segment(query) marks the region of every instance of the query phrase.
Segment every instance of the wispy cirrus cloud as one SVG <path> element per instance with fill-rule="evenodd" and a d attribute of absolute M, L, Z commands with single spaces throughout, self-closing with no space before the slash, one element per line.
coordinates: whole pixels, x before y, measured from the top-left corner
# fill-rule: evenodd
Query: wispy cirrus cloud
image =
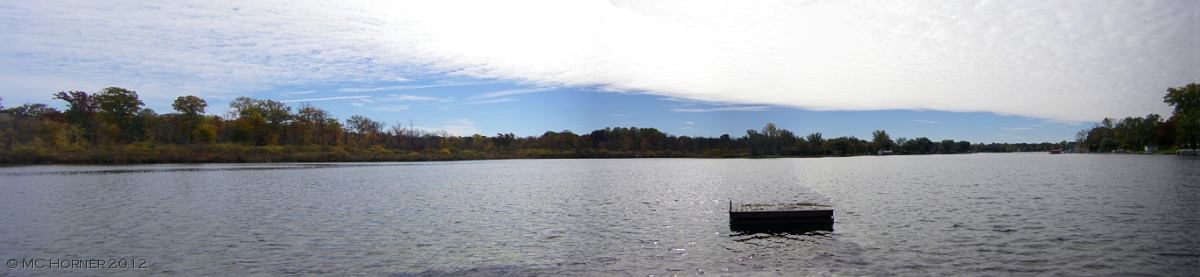
<path fill-rule="evenodd" d="M 370 97 L 368 96 L 339 96 L 337 97 L 313 98 L 300 99 L 284 100 L 278 101 L 283 103 L 302 102 L 328 101 L 333 100 L 359 99 L 365 99 Z"/>
<path fill-rule="evenodd" d="M 405 101 L 428 102 L 451 102 L 454 100 L 450 98 L 439 98 L 427 96 L 412 95 L 402 94 L 390 94 L 380 100 L 385 101 Z"/>
<path fill-rule="evenodd" d="M 487 104 L 518 101 L 517 99 L 510 96 L 554 90 L 551 88 L 525 88 L 523 89 L 513 89 L 490 92 L 478 94 L 468 98 L 469 101 L 463 102 L 463 104 L 475 105 L 476 104 Z"/>
<path fill-rule="evenodd" d="M 451 84 L 439 84 L 417 85 L 397 85 L 393 86 L 371 87 L 342 88 L 336 90 L 339 92 L 369 92 L 392 91 L 413 90 L 430 88 L 464 86 L 476 85 L 476 83 L 455 83 Z"/>
<path fill-rule="evenodd" d="M 410 105 L 392 105 L 388 104 L 390 105 L 376 105 L 369 108 L 371 110 L 377 111 L 392 112 L 407 110 L 410 108 Z"/>
<path fill-rule="evenodd" d="M 769 106 L 750 106 L 736 107 L 731 106 L 727 107 L 707 108 L 675 108 L 670 111 L 677 112 L 689 112 L 698 113 L 709 112 L 732 111 L 765 111 L 769 109 Z"/>
<path fill-rule="evenodd" d="M 364 108 L 375 111 L 393 112 L 406 110 L 410 109 L 412 105 L 408 104 L 394 104 L 397 103 L 409 103 L 413 102 L 438 103 L 452 102 L 453 98 L 441 98 L 426 96 L 403 94 L 391 94 L 381 97 L 359 97 L 357 102 L 351 103 L 351 105 Z"/>
<path fill-rule="evenodd" d="M 307 91 L 303 91 L 283 92 L 279 94 L 286 95 L 300 95 L 311 94 L 317 92 L 314 90 L 305 90 Z"/>
<path fill-rule="evenodd" d="M 513 98 L 495 98 L 493 99 L 479 100 L 475 101 L 471 101 L 463 102 L 463 104 L 488 104 L 493 103 L 512 102 L 517 100 Z"/>
<path fill-rule="evenodd" d="M 482 99 L 499 97 L 540 92 L 551 90 L 551 88 L 528 88 L 526 89 L 514 89 L 498 91 L 479 94 L 470 99 Z"/>

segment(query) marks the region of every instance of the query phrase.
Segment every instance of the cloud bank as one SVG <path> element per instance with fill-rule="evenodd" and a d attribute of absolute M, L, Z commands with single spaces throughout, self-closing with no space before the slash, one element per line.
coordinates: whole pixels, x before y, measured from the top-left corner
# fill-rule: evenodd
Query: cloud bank
<path fill-rule="evenodd" d="M 150 4 L 143 1 L 49 1 L 0 2 L 0 64 L 5 99 L 44 99 L 53 91 L 121 86 L 137 89 L 149 101 L 168 101 L 181 94 L 227 97 L 286 87 L 335 87 L 347 92 L 402 90 L 428 84 L 396 85 L 417 80 L 460 78 L 508 81 L 538 87 L 580 88 L 611 92 L 643 93 L 703 102 L 825 110 L 908 109 L 998 113 L 1070 122 L 1094 121 L 1104 117 L 1170 113 L 1160 99 L 1166 88 L 1200 81 L 1200 46 L 1197 42 L 1200 6 L 1191 1 L 1104 2 L 1060 1 L 931 2 L 927 1 L 738 1 L 734 2 L 546 1 L 432 1 L 428 2 L 320 1 L 255 2 L 177 1 Z"/>

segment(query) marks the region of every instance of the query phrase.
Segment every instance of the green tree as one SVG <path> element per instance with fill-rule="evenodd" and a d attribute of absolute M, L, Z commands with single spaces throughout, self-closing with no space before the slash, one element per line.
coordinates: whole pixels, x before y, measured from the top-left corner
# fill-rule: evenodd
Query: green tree
<path fill-rule="evenodd" d="M 781 129 L 772 123 L 769 123 L 762 128 L 761 132 L 753 130 L 747 130 L 747 134 L 746 139 L 751 155 L 777 155 L 783 146 L 791 146 L 795 144 L 796 138 L 794 133 L 785 129 Z"/>
<path fill-rule="evenodd" d="M 939 147 L 942 153 L 948 154 L 957 152 L 957 145 L 955 141 L 951 139 L 947 139 L 940 142 Z"/>
<path fill-rule="evenodd" d="M 134 120 L 131 126 L 131 130 L 133 130 L 133 135 L 142 141 L 155 141 L 158 137 L 160 133 L 156 131 L 162 126 L 167 125 L 164 118 L 151 109 L 147 108 L 143 108 L 134 116 Z M 170 135 L 169 133 L 164 135 Z"/>
<path fill-rule="evenodd" d="M 1100 142 L 1099 146 L 1099 150 L 1102 152 L 1106 152 L 1114 150 L 1119 148 L 1120 147 L 1120 143 L 1116 140 L 1112 138 L 1105 138 Z"/>
<path fill-rule="evenodd" d="M 1158 125 L 1155 132 L 1155 145 L 1166 148 L 1176 145 L 1177 133 L 1178 129 L 1176 125 L 1176 117 L 1172 116 L 1161 122 Z"/>
<path fill-rule="evenodd" d="M 904 137 L 900 137 L 896 139 L 895 143 L 895 147 L 899 150 L 897 154 L 901 152 L 907 151 L 910 140 L 908 138 Z"/>
<path fill-rule="evenodd" d="M 822 137 L 822 133 L 816 132 L 810 134 L 806 136 L 806 140 L 807 140 L 810 147 L 810 154 L 816 155 L 823 154 L 824 145 L 825 141 Z"/>
<path fill-rule="evenodd" d="M 910 140 L 910 144 L 912 144 L 911 149 L 907 149 L 913 153 L 928 154 L 933 153 L 934 146 L 934 142 L 929 139 L 925 137 L 919 137 L 914 139 Z"/>
<path fill-rule="evenodd" d="M 138 97 L 137 93 L 134 91 L 116 87 L 110 87 L 104 89 L 96 95 L 95 99 L 99 109 L 99 113 L 104 120 L 117 128 L 118 136 L 118 141 L 126 142 L 139 140 L 144 132 L 144 130 L 136 130 L 134 120 L 144 104 Z"/>
<path fill-rule="evenodd" d="M 1092 129 L 1088 131 L 1086 140 L 1085 141 L 1089 151 L 1102 151 L 1100 145 L 1106 138 L 1115 140 L 1114 131 L 1113 120 L 1109 118 L 1105 118 L 1100 124 L 1095 124 Z"/>
<path fill-rule="evenodd" d="M 968 141 L 963 140 L 965 141 L 961 141 L 957 142 L 957 151 L 967 153 L 972 152 L 972 144 Z"/>
<path fill-rule="evenodd" d="M 849 137 L 839 137 L 837 138 L 831 139 L 827 142 L 828 150 L 837 155 L 842 156 L 850 155 L 854 153 L 852 142 Z"/>
<path fill-rule="evenodd" d="M 1168 88 L 1167 93 L 1164 97 L 1164 102 L 1174 107 L 1172 118 L 1174 118 L 1178 136 L 1177 143 L 1186 148 L 1200 148 L 1200 84 L 1194 83 L 1182 87 L 1176 88 Z"/>
<path fill-rule="evenodd" d="M 173 102 L 172 107 L 179 113 L 179 117 L 177 125 L 178 130 L 184 139 L 186 143 L 191 143 L 191 139 L 201 134 L 197 132 L 205 120 L 203 114 L 207 105 L 206 101 L 196 96 L 188 95 L 179 97 Z"/>
<path fill-rule="evenodd" d="M 893 142 L 888 134 L 883 130 L 876 130 L 872 132 L 872 145 L 875 149 L 884 150 L 891 150 L 893 146 Z"/>

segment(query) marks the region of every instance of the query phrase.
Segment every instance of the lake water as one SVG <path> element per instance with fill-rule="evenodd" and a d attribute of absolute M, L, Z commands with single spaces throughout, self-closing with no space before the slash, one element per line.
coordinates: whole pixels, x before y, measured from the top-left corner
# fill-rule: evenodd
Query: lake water
<path fill-rule="evenodd" d="M 690 159 L 516 160 L 418 163 L 153 165 L 109 166 L 29 166 L 0 168 L 0 258 L 9 262 L 2 275 L 314 275 L 628 275 L 958 275 L 1195 276 L 1200 274 L 1200 159 L 1162 155 L 1053 155 L 1029 153 L 793 159 Z M 799 234 L 731 233 L 727 211 L 729 202 L 820 202 L 836 208 L 834 230 Z M 95 269 L 91 268 L 45 268 L 53 259 L 66 260 L 129 260 L 140 268 Z"/>

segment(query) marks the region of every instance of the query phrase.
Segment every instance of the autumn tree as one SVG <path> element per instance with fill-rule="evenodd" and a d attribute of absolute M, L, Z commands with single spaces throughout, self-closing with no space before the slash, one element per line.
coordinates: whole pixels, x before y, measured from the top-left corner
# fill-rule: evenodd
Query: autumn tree
<path fill-rule="evenodd" d="M 62 91 L 54 94 L 54 99 L 58 99 L 67 102 L 67 109 L 64 114 L 68 123 L 82 129 L 85 137 L 92 143 L 97 143 L 97 131 L 98 125 L 97 111 L 99 108 L 96 96 L 82 91 Z"/>
<path fill-rule="evenodd" d="M 372 120 L 364 116 L 359 115 L 355 115 L 346 120 L 346 128 L 347 132 L 353 135 L 356 146 L 363 147 L 368 147 L 378 142 L 378 137 L 384 126 L 381 122 Z"/>
<path fill-rule="evenodd" d="M 297 110 L 295 117 L 289 129 L 294 143 L 302 146 L 311 144 L 315 142 L 317 136 L 320 132 L 319 125 L 324 123 L 324 118 L 326 118 L 325 111 L 319 109 L 314 107 L 308 102 L 302 102 Z"/>
<path fill-rule="evenodd" d="M 11 150 L 14 145 L 18 143 L 30 142 L 35 139 L 37 134 L 41 131 L 38 126 L 41 121 L 60 113 L 57 109 L 50 107 L 45 104 L 38 103 L 36 104 L 25 104 L 7 109 L 0 109 L 4 113 L 10 115 L 6 118 L 3 118 L 3 123 L 7 126 L 6 130 L 0 130 L 5 138 L 6 149 Z"/>
<path fill-rule="evenodd" d="M 515 135 L 511 133 L 505 134 L 499 133 L 494 137 L 492 139 L 494 144 L 501 148 L 507 149 L 516 139 Z M 592 147 L 595 148 L 597 147 Z"/>
<path fill-rule="evenodd" d="M 294 117 L 290 114 L 292 108 L 287 106 L 283 103 L 271 100 L 262 100 L 245 97 L 239 97 L 230 103 L 230 115 L 237 117 L 234 121 L 235 138 L 242 141 L 263 145 L 277 145 L 285 132 L 285 126 Z"/>

